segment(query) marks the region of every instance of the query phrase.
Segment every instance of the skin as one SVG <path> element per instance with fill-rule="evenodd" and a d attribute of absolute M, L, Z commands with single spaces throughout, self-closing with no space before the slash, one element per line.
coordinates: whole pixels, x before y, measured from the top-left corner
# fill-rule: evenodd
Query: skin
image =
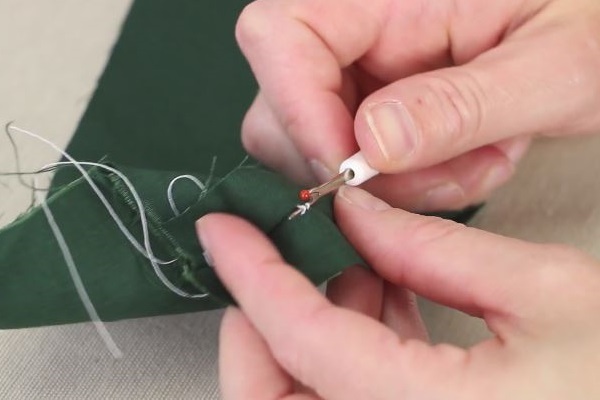
<path fill-rule="evenodd" d="M 482 199 L 511 176 L 534 135 L 565 136 L 600 132 L 600 4 L 595 0 L 516 0 L 494 1 L 458 0 L 259 0 L 250 4 L 240 16 L 236 32 L 238 41 L 259 82 L 260 91 L 244 122 L 242 139 L 248 151 L 267 164 L 304 183 L 329 177 L 345 157 L 361 149 L 370 165 L 384 173 L 366 184 L 365 190 L 343 187 L 335 198 L 335 215 L 341 230 L 374 270 L 353 267 L 329 284 L 326 298 L 284 261 L 264 235 L 246 222 L 228 215 L 208 215 L 198 222 L 199 239 L 214 261 L 215 270 L 241 307 L 227 310 L 221 329 L 220 371 L 222 391 L 225 399 L 531 399 L 600 398 L 600 351 L 600 295 L 600 263 L 575 250 L 561 246 L 532 244 L 499 236 L 435 218 L 416 215 L 393 207 L 422 211 L 459 208 Z M 415 303 L 414 293 L 484 319 L 494 337 L 466 350 L 446 345 L 430 346 Z"/>
<path fill-rule="evenodd" d="M 306 184 L 331 177 L 343 159 L 361 149 L 370 165 L 386 174 L 370 181 L 364 188 L 396 207 L 420 211 L 460 208 L 485 198 L 492 190 L 509 179 L 533 135 L 574 135 L 598 132 L 600 121 L 600 4 L 595 0 L 505 0 L 501 1 L 457 0 L 428 1 L 424 0 L 259 0 L 248 5 L 239 18 L 236 31 L 238 42 L 260 84 L 260 91 L 243 124 L 242 137 L 246 150 L 267 164 Z"/>
<path fill-rule="evenodd" d="M 561 246 L 533 244 L 499 236 L 433 217 L 426 217 L 395 209 L 360 189 L 344 187 L 336 197 L 336 217 L 347 237 L 374 270 L 374 275 L 363 269 L 352 269 L 333 282 L 335 295 L 331 301 L 320 294 L 305 277 L 284 262 L 277 250 L 262 233 L 248 223 L 236 217 L 220 214 L 203 217 L 197 224 L 201 243 L 209 252 L 217 273 L 240 305 L 240 309 L 229 307 L 223 320 L 220 339 L 220 371 L 222 394 L 225 399 L 553 399 L 600 399 L 600 384 L 597 378 L 600 362 L 600 320 L 596 317 L 600 312 L 600 265 L 580 252 Z M 428 342 L 410 295 L 404 287 L 435 301 L 484 319 L 494 337 L 466 350 L 448 345 L 431 346 Z M 355 290 L 338 290 L 349 285 Z"/>

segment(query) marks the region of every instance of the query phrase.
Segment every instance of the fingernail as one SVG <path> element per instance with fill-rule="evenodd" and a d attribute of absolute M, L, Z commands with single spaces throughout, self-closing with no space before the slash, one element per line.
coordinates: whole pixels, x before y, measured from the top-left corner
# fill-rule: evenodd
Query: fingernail
<path fill-rule="evenodd" d="M 313 159 L 308 162 L 314 175 L 320 183 L 324 183 L 330 179 L 334 176 L 333 172 L 318 160 Z"/>
<path fill-rule="evenodd" d="M 423 210 L 429 211 L 446 209 L 459 207 L 465 204 L 466 196 L 462 187 L 454 182 L 446 182 L 427 191 L 421 206 Z"/>
<path fill-rule="evenodd" d="M 514 171 L 514 167 L 505 163 L 491 168 L 481 181 L 479 189 L 481 193 L 487 194 L 501 185 L 508 181 L 511 176 L 512 176 Z"/>
<path fill-rule="evenodd" d="M 529 148 L 530 140 L 519 140 L 518 142 L 500 143 L 496 145 L 499 150 L 503 152 L 506 157 L 515 165 L 521 160 Z"/>
<path fill-rule="evenodd" d="M 214 260 L 212 256 L 211 256 L 207 247 L 207 243 L 205 237 L 203 234 L 202 221 L 201 217 L 196 223 L 197 232 L 198 240 L 200 246 L 202 250 L 202 255 L 207 265 L 212 268 L 214 267 Z"/>
<path fill-rule="evenodd" d="M 373 211 L 382 211 L 387 210 L 391 208 L 388 204 L 381 200 L 373 196 L 364 190 L 348 186 L 344 186 L 339 189 L 338 194 L 342 199 L 351 204 L 359 207 L 366 210 Z"/>
<path fill-rule="evenodd" d="M 209 267 L 214 268 L 214 260 L 208 251 L 209 250 L 204 249 L 202 254 L 205 261 Z"/>
<path fill-rule="evenodd" d="M 388 102 L 377 103 L 369 106 L 366 111 L 366 120 L 370 130 L 383 156 L 387 161 L 409 156 L 415 151 L 419 140 L 419 135 L 416 126 L 412 117 L 405 106 L 401 102 L 395 101 L 386 101 Z"/>

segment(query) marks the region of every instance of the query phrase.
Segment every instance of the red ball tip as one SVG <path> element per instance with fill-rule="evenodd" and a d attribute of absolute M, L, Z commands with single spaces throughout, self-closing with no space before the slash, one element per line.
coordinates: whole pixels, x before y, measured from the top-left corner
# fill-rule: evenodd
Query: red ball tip
<path fill-rule="evenodd" d="M 299 199 L 303 202 L 308 202 L 310 201 L 312 196 L 309 190 L 301 190 L 299 193 Z"/>

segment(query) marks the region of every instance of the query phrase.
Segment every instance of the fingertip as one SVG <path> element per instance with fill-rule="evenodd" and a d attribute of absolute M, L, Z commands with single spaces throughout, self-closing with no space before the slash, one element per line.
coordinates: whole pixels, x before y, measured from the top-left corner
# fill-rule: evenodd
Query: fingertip
<path fill-rule="evenodd" d="M 336 202 L 341 203 L 345 205 L 359 208 L 365 211 L 385 211 L 391 209 L 391 206 L 382 200 L 372 195 L 368 192 L 360 188 L 349 186 L 343 186 L 338 191 L 336 198 Z"/>
<path fill-rule="evenodd" d="M 271 36 L 273 24 L 270 23 L 271 11 L 268 6 L 266 8 L 264 2 L 251 2 L 242 9 L 236 22 L 234 33 L 237 42 L 243 52 L 255 45 L 263 41 Z"/>
<path fill-rule="evenodd" d="M 246 238 L 244 245 L 257 240 L 260 241 L 265 235 L 257 228 L 245 219 L 241 217 L 229 214 L 216 212 L 207 214 L 203 216 L 196 221 L 196 229 L 199 239 L 203 245 L 220 247 L 219 242 L 227 241 L 233 237 Z M 253 239 L 256 235 L 257 239 Z"/>
<path fill-rule="evenodd" d="M 260 266 L 283 262 L 281 255 L 264 233 L 247 221 L 239 217 L 226 214 L 215 213 L 203 216 L 196 222 L 196 226 L 199 243 L 204 251 L 205 260 L 211 262 L 216 273 L 223 283 L 227 287 L 235 299 L 239 301 L 240 292 L 252 292 L 252 287 L 259 287 L 261 283 L 261 278 L 256 272 Z"/>
<path fill-rule="evenodd" d="M 230 222 L 233 217 L 226 214 L 218 213 L 211 213 L 203 216 L 197 220 L 195 224 L 198 239 L 202 248 L 206 250 L 211 246 L 211 237 L 216 234 L 216 236 L 220 234 L 219 230 L 224 226 L 226 227 Z"/>
<path fill-rule="evenodd" d="M 511 163 L 516 166 L 523 158 L 527 152 L 532 142 L 532 138 L 528 136 L 524 137 L 515 137 L 504 140 L 499 142 L 495 144 L 495 147 L 498 148 Z"/>
<path fill-rule="evenodd" d="M 215 220 L 218 220 L 222 218 L 225 218 L 234 217 L 229 215 L 228 214 L 215 212 L 216 213 L 209 213 L 202 216 L 196 221 L 196 227 L 199 229 L 205 229 L 206 226 L 212 225 Z"/>
<path fill-rule="evenodd" d="M 213 214 L 208 214 L 201 217 L 196 221 L 195 226 L 198 239 L 201 247 L 205 250 L 208 243 L 207 237 L 211 227 L 214 216 Z"/>
<path fill-rule="evenodd" d="M 363 231 L 369 231 L 372 225 L 385 220 L 387 212 L 402 212 L 399 210 L 393 209 L 389 204 L 360 188 L 348 186 L 342 186 L 336 195 L 334 203 L 334 210 L 337 223 L 345 234 L 351 237 Z"/>

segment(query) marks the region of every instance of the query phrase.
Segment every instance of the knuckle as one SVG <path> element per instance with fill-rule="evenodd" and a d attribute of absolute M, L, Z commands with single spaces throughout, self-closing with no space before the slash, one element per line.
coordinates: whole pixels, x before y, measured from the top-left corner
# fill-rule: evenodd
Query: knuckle
<path fill-rule="evenodd" d="M 600 310 L 600 298 L 597 294 L 600 290 L 600 265 L 588 255 L 574 248 L 561 244 L 539 244 L 537 259 L 524 266 L 526 268 L 521 279 L 528 282 L 530 291 L 535 294 L 529 300 L 529 318 L 534 318 L 546 322 L 555 323 L 557 315 L 561 315 L 570 320 L 574 310 L 584 313 L 594 314 Z M 548 309 L 549 298 L 553 307 Z"/>
<path fill-rule="evenodd" d="M 293 112 L 288 112 L 283 114 L 281 118 L 284 132 L 288 133 L 293 138 L 295 133 L 302 132 L 303 120 L 302 116 L 297 113 Z"/>
<path fill-rule="evenodd" d="M 406 231 L 410 232 L 412 242 L 415 244 L 414 248 L 421 250 L 425 246 L 433 242 L 440 240 L 445 240 L 462 233 L 468 229 L 465 225 L 449 220 L 438 217 L 424 217 L 413 223 L 413 225 Z"/>
<path fill-rule="evenodd" d="M 593 90 L 595 96 L 600 88 L 600 79 L 597 72 L 600 67 L 600 17 L 596 17 L 593 21 L 587 18 L 582 21 L 579 30 L 578 38 L 579 45 L 576 45 L 580 53 L 577 58 L 581 64 L 581 71 L 575 75 L 583 76 L 573 80 L 583 83 L 581 90 L 586 88 Z"/>
<path fill-rule="evenodd" d="M 426 101 L 435 111 L 437 118 L 430 119 L 428 128 L 436 133 L 435 140 L 443 145 L 450 144 L 454 146 L 464 143 L 472 143 L 481 128 L 484 110 L 485 95 L 477 78 L 468 71 L 456 69 L 449 75 L 430 76 L 425 85 L 424 96 L 428 97 Z"/>
<path fill-rule="evenodd" d="M 572 64 L 576 72 L 582 72 L 591 77 L 596 77 L 598 68 L 600 67 L 600 17 L 582 16 L 577 22 L 576 27 L 564 34 L 566 43 L 571 48 L 572 59 L 578 61 Z"/>
<path fill-rule="evenodd" d="M 585 53 L 591 55 L 592 63 L 597 67 L 600 63 L 600 12 L 596 12 L 595 14 L 590 14 L 582 16 L 578 24 L 579 28 L 578 30 L 581 46 Z"/>
<path fill-rule="evenodd" d="M 579 250 L 575 248 L 568 245 L 562 244 L 547 244 L 543 246 L 553 261 L 557 264 L 586 264 L 589 262 L 589 258 L 586 254 Z"/>
<path fill-rule="evenodd" d="M 579 15 L 573 19 L 568 20 L 562 31 L 558 31 L 555 35 L 560 35 L 556 40 L 557 44 L 556 49 L 547 51 L 554 51 L 553 56 L 561 59 L 562 77 L 561 81 L 568 85 L 568 89 L 573 95 L 571 111 L 561 121 L 561 130 L 574 133 L 596 133 L 600 122 L 600 116 L 597 112 L 598 104 L 598 98 L 597 94 L 600 90 L 600 77 L 598 73 L 600 66 L 600 13 L 597 11 Z M 569 57 L 564 59 L 565 49 L 568 49 Z"/>
<path fill-rule="evenodd" d="M 310 140 L 306 133 L 305 127 L 309 121 L 308 121 L 307 117 L 303 112 L 299 111 L 303 109 L 300 103 L 303 99 L 298 99 L 292 96 L 279 98 L 279 112 L 277 117 L 283 131 L 287 135 L 298 144 Z"/>
<path fill-rule="evenodd" d="M 588 256 L 582 252 L 572 247 L 561 244 L 542 244 L 540 253 L 545 255 L 544 260 L 538 264 L 538 268 L 532 270 L 533 273 L 532 282 L 536 283 L 541 289 L 554 291 L 556 293 L 563 293 L 570 290 L 580 290 L 583 279 L 591 271 L 590 266 L 593 264 Z"/>
<path fill-rule="evenodd" d="M 241 138 L 242 144 L 245 150 L 251 155 L 256 156 L 259 154 L 262 147 L 262 136 L 261 131 L 259 128 L 257 117 L 251 108 L 248 112 L 244 118 L 242 123 L 241 134 Z"/>

